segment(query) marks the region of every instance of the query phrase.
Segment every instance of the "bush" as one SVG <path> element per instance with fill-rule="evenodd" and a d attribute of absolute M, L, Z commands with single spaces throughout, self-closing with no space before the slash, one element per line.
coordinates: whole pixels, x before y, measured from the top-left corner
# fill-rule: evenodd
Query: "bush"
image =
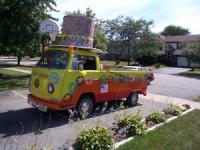
<path fill-rule="evenodd" d="M 167 115 L 177 116 L 180 115 L 182 112 L 182 110 L 180 106 L 174 104 L 170 104 L 169 107 L 163 110 L 166 116 Z"/>
<path fill-rule="evenodd" d="M 120 64 L 120 60 L 115 60 L 115 65 L 119 65 Z"/>
<path fill-rule="evenodd" d="M 156 63 L 155 66 L 158 70 L 160 67 L 160 63 Z"/>
<path fill-rule="evenodd" d="M 137 135 L 141 135 L 145 133 L 146 129 L 146 124 L 142 121 L 142 117 L 139 113 L 133 116 L 129 115 L 127 115 L 119 120 L 118 119 L 118 124 L 119 128 L 127 128 L 128 132 L 128 134 L 132 136 Z"/>
<path fill-rule="evenodd" d="M 75 150 L 107 150 L 111 148 L 113 144 L 111 135 L 110 134 L 109 129 L 101 127 L 94 127 L 96 128 L 87 129 L 81 132 L 82 133 L 78 136 L 74 145 Z"/>
<path fill-rule="evenodd" d="M 158 124 L 166 121 L 166 116 L 163 114 L 156 112 L 155 112 L 151 114 L 146 118 L 146 122 L 151 121 L 156 124 Z"/>

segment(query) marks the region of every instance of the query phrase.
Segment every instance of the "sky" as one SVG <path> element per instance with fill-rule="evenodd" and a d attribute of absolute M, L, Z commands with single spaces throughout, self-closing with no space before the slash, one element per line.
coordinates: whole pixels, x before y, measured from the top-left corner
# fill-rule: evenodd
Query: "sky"
<path fill-rule="evenodd" d="M 52 16 L 59 19 L 57 23 L 60 27 L 63 17 L 66 11 L 71 12 L 80 9 L 84 13 L 87 7 L 92 9 L 96 15 L 97 18 L 105 20 L 108 19 L 116 19 L 119 15 L 130 16 L 136 20 L 141 18 L 149 21 L 153 20 L 154 26 L 152 29 L 153 32 L 158 33 L 162 31 L 166 26 L 171 25 L 176 25 L 181 26 L 188 29 L 193 34 L 200 34 L 200 0 L 55 0 L 57 4 L 56 9 L 60 12 L 51 12 Z"/>

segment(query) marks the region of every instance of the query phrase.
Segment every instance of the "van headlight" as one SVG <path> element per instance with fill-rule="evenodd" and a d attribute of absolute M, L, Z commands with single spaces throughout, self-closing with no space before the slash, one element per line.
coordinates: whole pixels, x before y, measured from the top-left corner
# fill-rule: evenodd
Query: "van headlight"
<path fill-rule="evenodd" d="M 49 84 L 48 87 L 48 91 L 51 95 L 53 93 L 55 89 L 53 84 Z"/>
<path fill-rule="evenodd" d="M 38 88 L 39 86 L 39 79 L 37 77 L 34 82 L 35 87 Z"/>

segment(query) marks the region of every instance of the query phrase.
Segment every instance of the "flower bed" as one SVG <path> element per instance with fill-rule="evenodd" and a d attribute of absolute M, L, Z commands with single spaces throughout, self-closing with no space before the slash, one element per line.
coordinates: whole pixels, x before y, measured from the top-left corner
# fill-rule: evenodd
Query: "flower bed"
<path fill-rule="evenodd" d="M 79 148 L 84 145 L 84 149 L 86 149 L 91 150 L 100 148 L 101 149 L 105 149 L 105 150 L 109 148 L 115 149 L 127 142 L 131 140 L 136 136 L 142 135 L 170 121 L 175 119 L 179 116 L 184 114 L 192 110 L 189 105 L 185 104 L 180 107 L 180 106 L 172 104 L 169 105 L 169 106 L 160 113 L 159 112 L 155 112 L 143 119 L 140 113 L 133 115 L 118 116 L 113 124 L 112 128 L 108 129 L 109 128 L 104 128 L 98 127 L 84 130 L 77 139 L 75 145 L 78 145 Z M 102 132 L 103 130 L 106 136 L 100 137 L 101 134 L 102 136 Z M 90 141 L 90 143 L 88 146 L 88 141 Z M 75 146 L 75 150 L 78 148 Z M 88 135 L 90 136 L 85 136 Z"/>
<path fill-rule="evenodd" d="M 144 119 L 142 121 L 146 127 L 146 129 L 144 133 L 147 132 L 151 131 L 161 126 L 165 123 L 169 122 L 175 119 L 179 116 L 183 115 L 191 111 L 190 105 L 186 104 L 184 104 L 181 106 L 176 105 L 172 104 L 170 104 L 167 108 L 162 111 L 164 112 L 158 113 L 160 112 L 155 112 L 151 114 Z M 134 139 L 134 136 L 127 136 L 126 139 L 121 138 L 121 140 L 115 141 L 115 145 L 114 143 L 113 149 L 115 149 L 124 144 L 128 142 L 133 139 Z M 116 139 L 115 136 L 114 139 Z M 139 135 L 141 134 L 136 134 Z"/>

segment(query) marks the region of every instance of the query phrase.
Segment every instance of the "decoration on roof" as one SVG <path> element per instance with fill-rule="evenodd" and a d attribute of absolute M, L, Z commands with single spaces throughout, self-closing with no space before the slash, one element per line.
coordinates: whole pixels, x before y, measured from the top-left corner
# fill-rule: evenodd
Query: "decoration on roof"
<path fill-rule="evenodd" d="M 65 16 L 63 19 L 63 23 L 62 32 L 66 34 L 66 39 L 60 44 L 68 45 L 72 45 L 78 47 L 85 47 L 92 48 L 93 46 L 93 42 L 94 30 L 95 24 L 94 20 L 91 19 L 86 17 L 80 16 Z"/>

